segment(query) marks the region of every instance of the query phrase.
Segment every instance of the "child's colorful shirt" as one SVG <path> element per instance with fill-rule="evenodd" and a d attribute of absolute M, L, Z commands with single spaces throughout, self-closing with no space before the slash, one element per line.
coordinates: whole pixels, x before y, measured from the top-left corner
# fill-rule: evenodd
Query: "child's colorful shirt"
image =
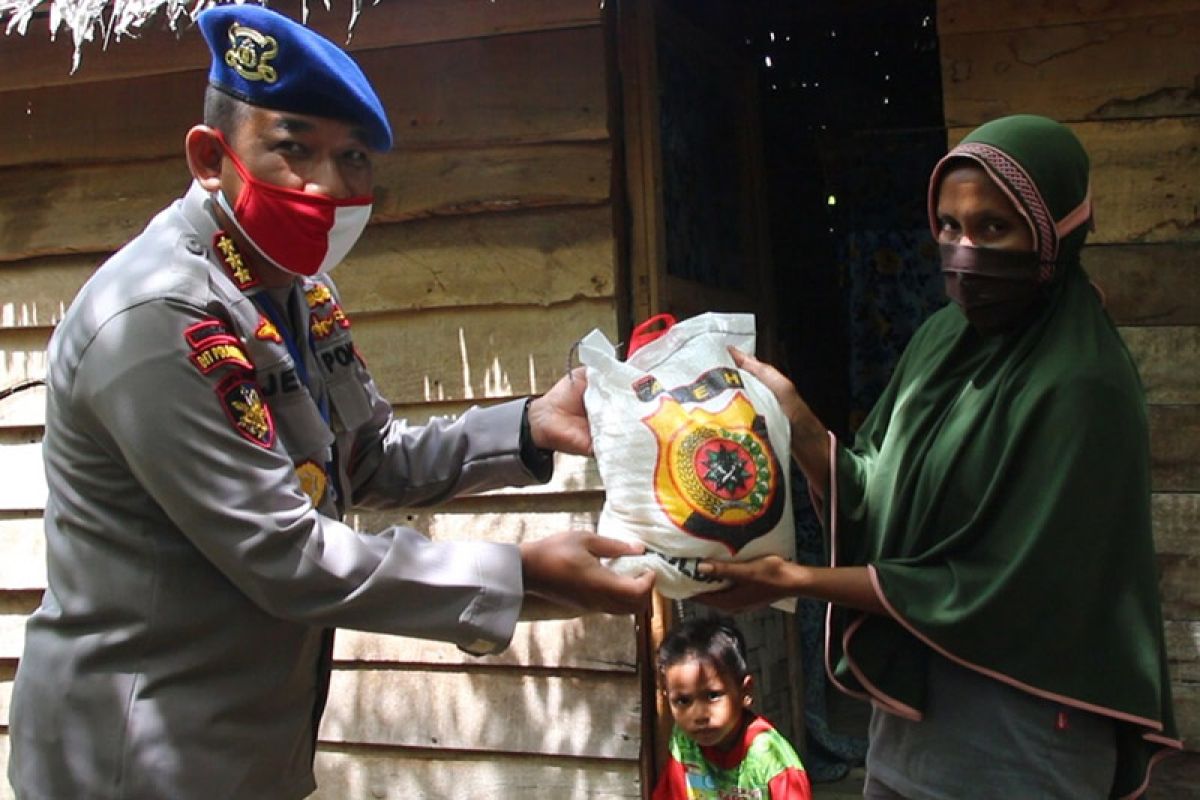
<path fill-rule="evenodd" d="M 811 800 L 811 787 L 800 759 L 788 741 L 761 716 L 755 716 L 744 732 L 742 741 L 726 753 L 699 745 L 676 726 L 670 741 L 670 759 L 653 794 L 653 800 L 786 800 Z"/>

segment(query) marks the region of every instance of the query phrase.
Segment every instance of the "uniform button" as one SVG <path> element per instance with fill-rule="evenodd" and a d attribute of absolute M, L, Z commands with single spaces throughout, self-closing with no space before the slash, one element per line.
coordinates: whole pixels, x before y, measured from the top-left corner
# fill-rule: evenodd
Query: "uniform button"
<path fill-rule="evenodd" d="M 190 253 L 197 256 L 201 256 L 205 255 L 205 248 L 197 239 L 190 237 L 186 237 L 184 240 L 184 246 Z"/>

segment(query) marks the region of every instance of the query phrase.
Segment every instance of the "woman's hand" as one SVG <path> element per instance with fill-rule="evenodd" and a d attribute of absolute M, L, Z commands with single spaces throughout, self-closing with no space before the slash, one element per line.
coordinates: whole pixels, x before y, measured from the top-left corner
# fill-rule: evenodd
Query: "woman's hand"
<path fill-rule="evenodd" d="M 776 398 L 790 423 L 791 431 L 791 455 L 802 470 L 809 485 L 818 498 L 824 498 L 829 482 L 829 435 L 827 430 L 799 395 L 793 383 L 777 369 L 734 347 L 728 347 L 736 366 L 752 375 L 766 386 Z"/>
<path fill-rule="evenodd" d="M 732 581 L 734 585 L 724 590 L 695 596 L 693 600 L 730 612 L 756 608 L 786 597 L 806 597 L 882 615 L 889 613 L 876 589 L 868 567 L 820 567 L 797 564 L 774 554 L 742 562 L 703 561 L 698 568 L 699 574 Z"/>
<path fill-rule="evenodd" d="M 743 562 L 727 562 L 705 561 L 700 564 L 698 571 L 703 575 L 733 582 L 731 587 L 717 591 L 693 596 L 692 600 L 729 612 L 735 612 L 757 608 L 781 599 L 797 596 L 803 583 L 803 572 L 806 567 L 774 555 L 770 555 Z"/>

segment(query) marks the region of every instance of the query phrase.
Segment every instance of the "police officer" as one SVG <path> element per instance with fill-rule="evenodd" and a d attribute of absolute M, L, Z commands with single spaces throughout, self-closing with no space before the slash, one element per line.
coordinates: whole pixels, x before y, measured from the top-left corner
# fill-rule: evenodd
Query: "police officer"
<path fill-rule="evenodd" d="M 333 628 L 342 627 L 446 640 L 472 653 L 494 653 L 507 646 L 525 599 L 537 595 L 592 610 L 629 613 L 647 603 L 653 577 L 619 578 L 597 559 L 630 553 L 636 548 L 581 531 L 520 545 L 431 541 L 401 526 L 368 536 L 339 522 L 344 508 L 430 504 L 466 492 L 549 479 L 549 450 L 588 453 L 591 442 L 582 403 L 583 375 L 564 378 L 544 396 L 469 411 L 456 421 L 409 427 L 394 418 L 353 347 L 350 322 L 327 272 L 354 244 L 371 214 L 371 153 L 389 150 L 393 136 L 379 100 L 355 62 L 338 47 L 280 14 L 252 5 L 227 5 L 204 11 L 197 20 L 213 55 L 203 123 L 185 136 L 192 187 L 97 271 L 72 304 L 50 342 L 46 430 L 48 591 L 30 620 L 12 702 L 10 779 L 22 800 L 77 798 L 300 798 L 312 792 L 315 737 L 327 687 Z"/>

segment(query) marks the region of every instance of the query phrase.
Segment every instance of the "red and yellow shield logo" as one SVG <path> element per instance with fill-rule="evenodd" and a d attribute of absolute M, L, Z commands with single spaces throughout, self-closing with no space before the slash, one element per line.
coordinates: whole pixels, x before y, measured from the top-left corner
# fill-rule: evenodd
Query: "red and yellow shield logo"
<path fill-rule="evenodd" d="M 740 390 L 723 409 L 715 414 L 696 407 L 688 408 L 669 395 L 664 395 L 655 413 L 643 419 L 658 440 L 658 457 L 655 470 L 655 496 L 661 508 L 674 524 L 691 535 L 723 543 L 733 555 L 752 540 L 769 532 L 779 521 L 784 510 L 785 488 L 781 486 L 782 472 L 767 433 L 765 421 Z"/>

